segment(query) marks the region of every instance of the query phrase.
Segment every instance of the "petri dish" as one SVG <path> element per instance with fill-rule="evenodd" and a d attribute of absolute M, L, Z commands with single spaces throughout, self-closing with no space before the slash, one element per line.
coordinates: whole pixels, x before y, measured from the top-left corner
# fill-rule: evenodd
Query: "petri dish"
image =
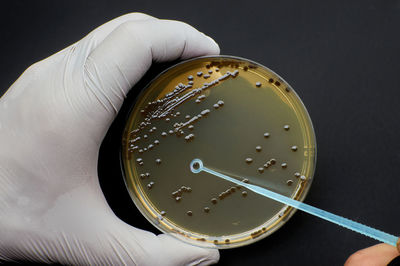
<path fill-rule="evenodd" d="M 234 184 L 204 172 L 196 174 L 191 172 L 190 163 L 195 158 L 201 159 L 205 166 L 239 180 L 263 187 L 303 202 L 312 182 L 316 161 L 316 140 L 311 120 L 300 98 L 289 84 L 268 68 L 250 60 L 231 56 L 209 56 L 196 58 L 179 63 L 161 73 L 144 88 L 137 98 L 127 119 L 122 139 L 121 159 L 125 182 L 133 202 L 145 217 L 162 232 L 171 234 L 184 241 L 197 246 L 219 248 L 231 248 L 246 245 L 266 237 L 281 227 L 296 212 L 293 208 L 256 194 L 239 185 Z"/>

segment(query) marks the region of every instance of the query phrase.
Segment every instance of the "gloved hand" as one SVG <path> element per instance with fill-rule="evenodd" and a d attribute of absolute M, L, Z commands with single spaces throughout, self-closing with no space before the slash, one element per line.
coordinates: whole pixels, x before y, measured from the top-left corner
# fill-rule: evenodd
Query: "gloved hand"
<path fill-rule="evenodd" d="M 97 164 L 99 148 L 105 134 L 121 106 L 128 91 L 144 74 L 152 63 L 219 53 L 219 47 L 212 39 L 188 25 L 177 21 L 161 20 L 143 14 L 133 13 L 115 19 L 96 29 L 81 40 L 48 58 L 30 66 L 0 99 L 0 260 L 30 260 L 44 262 L 57 262 L 65 264 L 150 265 L 203 265 L 217 262 L 220 256 L 217 249 L 204 249 L 185 244 L 168 235 L 156 235 L 130 226 L 117 218 L 109 207 L 100 188 L 97 173 Z"/>

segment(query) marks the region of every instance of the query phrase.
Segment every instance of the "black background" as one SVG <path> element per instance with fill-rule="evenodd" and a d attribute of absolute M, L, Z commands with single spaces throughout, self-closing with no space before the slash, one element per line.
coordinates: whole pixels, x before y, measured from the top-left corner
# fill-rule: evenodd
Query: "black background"
<path fill-rule="evenodd" d="M 78 40 L 94 28 L 117 16 L 134 11 L 139 11 L 158 17 L 184 21 L 211 36 L 220 44 L 222 54 L 234 55 L 252 59 L 274 70 L 291 84 L 303 100 L 313 121 L 317 137 L 318 149 L 317 169 L 314 182 L 306 199 L 307 203 L 394 234 L 400 233 L 399 218 L 400 128 L 399 124 L 400 56 L 400 1 L 229 1 L 113 1 L 15 1 L 1 2 L 0 31 L 0 96 L 29 65 L 50 55 Z M 323 221 L 298 211 L 290 221 L 270 237 L 249 246 L 230 250 L 221 250 L 220 265 L 341 265 L 353 251 L 378 243 L 363 236 Z M 140 214 L 129 198 L 123 183 L 118 163 L 118 149 L 122 117 L 119 117 L 104 141 L 99 157 L 99 173 L 102 187 L 111 206 L 117 215 L 134 226 L 157 232 Z M 129 106 L 125 105 L 121 111 L 125 112 Z"/>

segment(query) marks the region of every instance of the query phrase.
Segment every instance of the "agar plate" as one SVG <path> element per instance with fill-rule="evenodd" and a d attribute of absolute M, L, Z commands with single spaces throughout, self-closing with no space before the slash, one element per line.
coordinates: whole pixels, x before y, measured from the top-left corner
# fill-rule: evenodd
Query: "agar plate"
<path fill-rule="evenodd" d="M 316 140 L 311 120 L 302 102 L 291 86 L 271 70 L 255 62 L 243 58 L 228 56 L 207 56 L 184 61 L 162 72 L 140 93 L 130 113 L 123 133 L 121 157 L 125 183 L 133 201 L 144 216 L 157 228 L 163 232 L 171 234 L 188 243 L 204 247 L 231 248 L 252 243 L 269 235 L 282 226 L 294 213 L 294 209 L 259 195 L 240 186 L 204 172 L 194 174 L 190 168 L 190 162 L 197 157 L 209 168 L 241 181 L 263 187 L 300 201 L 304 200 L 312 182 L 316 161 Z"/>

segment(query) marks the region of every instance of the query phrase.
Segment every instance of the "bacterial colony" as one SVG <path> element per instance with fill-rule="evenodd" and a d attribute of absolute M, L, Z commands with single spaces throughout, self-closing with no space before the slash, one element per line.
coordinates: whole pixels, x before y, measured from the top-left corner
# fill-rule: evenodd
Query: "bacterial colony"
<path fill-rule="evenodd" d="M 315 138 L 310 119 L 300 99 L 290 86 L 270 70 L 250 61 L 227 57 L 212 57 L 193 60 L 178 65 L 161 74 L 141 93 L 128 119 L 124 133 L 122 155 L 126 184 L 136 205 L 151 222 L 162 231 L 172 233 L 185 241 L 204 246 L 211 244 L 221 248 L 238 246 L 252 242 L 271 233 L 281 226 L 293 213 L 292 209 L 233 184 L 206 173 L 192 174 L 188 166 L 193 158 L 199 158 L 209 167 L 246 183 L 262 186 L 284 195 L 300 200 L 304 199 L 310 185 L 315 163 Z"/>

